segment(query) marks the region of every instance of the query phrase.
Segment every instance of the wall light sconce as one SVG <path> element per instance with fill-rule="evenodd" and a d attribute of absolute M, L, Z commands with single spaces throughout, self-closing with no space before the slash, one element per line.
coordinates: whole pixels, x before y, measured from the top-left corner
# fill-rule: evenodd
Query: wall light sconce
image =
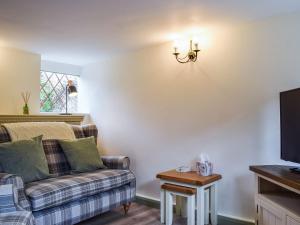
<path fill-rule="evenodd" d="M 180 52 L 178 52 L 178 46 L 176 46 L 174 47 L 174 51 L 173 55 L 175 55 L 176 60 L 180 63 L 196 62 L 198 54 L 199 50 L 200 51 L 198 47 L 198 43 L 194 43 L 194 45 L 192 40 L 190 40 L 190 44 L 189 51 L 185 57 L 180 58 L 179 56 Z"/>

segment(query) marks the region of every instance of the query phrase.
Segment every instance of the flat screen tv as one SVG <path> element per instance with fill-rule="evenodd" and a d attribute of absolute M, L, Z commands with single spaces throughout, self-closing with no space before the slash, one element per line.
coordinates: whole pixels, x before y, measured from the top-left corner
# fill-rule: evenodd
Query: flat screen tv
<path fill-rule="evenodd" d="M 281 159 L 297 163 L 300 163 L 300 88 L 291 90 L 280 93 L 280 109 L 281 131 Z M 293 169 L 300 172 L 300 168 Z"/>

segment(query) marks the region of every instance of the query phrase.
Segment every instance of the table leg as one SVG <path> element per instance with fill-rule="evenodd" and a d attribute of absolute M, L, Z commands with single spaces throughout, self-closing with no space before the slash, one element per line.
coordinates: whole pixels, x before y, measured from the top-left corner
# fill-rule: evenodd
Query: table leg
<path fill-rule="evenodd" d="M 160 192 L 160 211 L 161 223 L 164 224 L 165 222 L 166 205 L 166 199 L 165 190 L 161 189 Z"/>
<path fill-rule="evenodd" d="M 217 182 L 213 184 L 210 188 L 210 198 L 211 214 L 211 224 L 213 225 L 217 225 L 218 221 L 217 219 L 218 215 L 217 205 L 218 207 L 217 200 Z"/>
<path fill-rule="evenodd" d="M 176 214 L 177 216 L 181 216 L 182 202 L 182 197 L 180 196 L 176 196 Z"/>
<path fill-rule="evenodd" d="M 187 220 L 187 225 L 195 225 L 195 195 L 194 195 L 187 197 L 187 206 L 188 208 L 187 213 L 188 211 Z"/>
<path fill-rule="evenodd" d="M 258 200 L 257 198 L 259 192 L 260 192 L 259 188 L 260 190 L 259 176 L 258 178 L 257 174 L 255 174 L 255 213 L 256 211 L 255 216 L 255 225 L 258 225 L 259 216 L 260 212 L 259 214 L 260 211 L 260 207 L 258 207 Z"/>
<path fill-rule="evenodd" d="M 204 218 L 205 218 L 204 223 L 206 224 L 210 224 L 210 188 L 206 189 L 205 189 L 204 193 L 204 197 L 205 201 L 204 199 L 205 208 L 204 213 L 205 213 Z"/>
<path fill-rule="evenodd" d="M 204 225 L 204 209 L 205 211 L 204 206 L 204 188 L 202 187 L 198 187 L 197 190 L 196 199 L 197 197 L 196 202 L 197 214 L 196 219 L 197 223 L 195 224 L 200 225 Z"/>
<path fill-rule="evenodd" d="M 166 220 L 166 225 L 172 225 L 173 215 L 173 197 L 171 193 L 167 192 L 166 193 L 166 218 L 165 216 Z"/>

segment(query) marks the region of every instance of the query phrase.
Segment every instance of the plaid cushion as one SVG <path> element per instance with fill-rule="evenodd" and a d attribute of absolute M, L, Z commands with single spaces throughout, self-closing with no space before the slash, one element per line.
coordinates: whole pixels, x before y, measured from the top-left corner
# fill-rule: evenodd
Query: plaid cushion
<path fill-rule="evenodd" d="M 111 169 L 117 169 L 128 170 L 130 165 L 130 161 L 128 157 L 124 156 L 104 156 L 102 157 L 101 157 L 104 164 L 106 166 Z"/>
<path fill-rule="evenodd" d="M 96 140 L 96 142 L 97 144 L 98 130 L 96 126 L 97 125 L 88 124 L 90 125 L 83 125 L 82 128 L 85 137 L 89 137 L 94 136 Z"/>
<path fill-rule="evenodd" d="M 74 132 L 76 138 L 82 138 L 86 137 L 83 130 L 82 126 L 78 125 L 72 125 L 72 128 Z M 86 125 L 89 126 L 91 125 Z"/>
<path fill-rule="evenodd" d="M 57 206 L 85 197 L 89 196 L 115 188 L 129 183 L 135 179 L 134 175 L 130 171 L 126 170 L 98 170 L 92 172 L 69 175 L 39 181 L 30 183 L 27 185 L 25 190 L 26 194 L 30 200 L 33 212 L 51 207 Z"/>
<path fill-rule="evenodd" d="M 65 155 L 59 144 L 60 143 L 56 140 L 43 140 L 43 144 L 44 150 L 46 157 L 48 163 L 49 173 L 54 175 L 57 176 L 63 175 L 69 173 L 70 169 L 70 167 Z"/>
<path fill-rule="evenodd" d="M 30 210 L 30 204 L 25 194 L 24 189 L 24 184 L 22 178 L 18 176 L 4 173 L 0 173 L 0 185 L 12 184 L 17 190 L 18 194 L 18 206 L 20 206 L 20 208 L 26 210 Z"/>
<path fill-rule="evenodd" d="M 47 209 L 41 211 L 33 212 L 35 219 L 36 225 L 70 225 L 78 223 L 82 221 L 90 218 L 102 213 L 106 212 L 119 206 L 133 201 L 135 194 L 135 185 L 129 184 L 106 192 L 102 192 L 98 194 L 62 205 L 53 208 Z"/>
<path fill-rule="evenodd" d="M 0 214 L 0 224 L 3 225 L 34 225 L 34 219 L 32 213 L 27 211 L 19 211 L 11 213 L 6 213 Z"/>
<path fill-rule="evenodd" d="M 1 126 L 0 127 L 0 143 L 10 142 L 11 140 L 8 132 L 5 127 Z"/>

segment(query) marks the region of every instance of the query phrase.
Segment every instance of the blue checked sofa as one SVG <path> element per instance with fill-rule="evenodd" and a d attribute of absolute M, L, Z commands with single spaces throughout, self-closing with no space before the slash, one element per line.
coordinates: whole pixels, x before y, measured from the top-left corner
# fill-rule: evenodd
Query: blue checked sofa
<path fill-rule="evenodd" d="M 130 162 L 128 157 L 120 156 L 104 156 L 102 159 L 107 168 L 86 173 L 70 174 L 70 167 L 62 150 L 57 140 L 43 140 L 44 149 L 47 160 L 50 173 L 53 176 L 49 179 L 24 184 L 22 178 L 12 174 L 0 173 L 0 185 L 7 184 L 13 184 L 17 190 L 18 196 L 18 205 L 22 210 L 13 213 L 0 215 L 0 224 L 11 224 L 62 225 L 75 224 L 105 212 L 122 205 L 124 206 L 125 213 L 128 211 L 130 204 L 135 198 L 136 186 L 135 176 L 129 169 Z M 94 136 L 97 141 L 98 130 L 95 125 L 76 126 L 72 126 L 76 138 L 81 138 Z M 4 127 L 0 126 L 0 143 L 9 142 L 10 138 L 8 133 Z"/>

